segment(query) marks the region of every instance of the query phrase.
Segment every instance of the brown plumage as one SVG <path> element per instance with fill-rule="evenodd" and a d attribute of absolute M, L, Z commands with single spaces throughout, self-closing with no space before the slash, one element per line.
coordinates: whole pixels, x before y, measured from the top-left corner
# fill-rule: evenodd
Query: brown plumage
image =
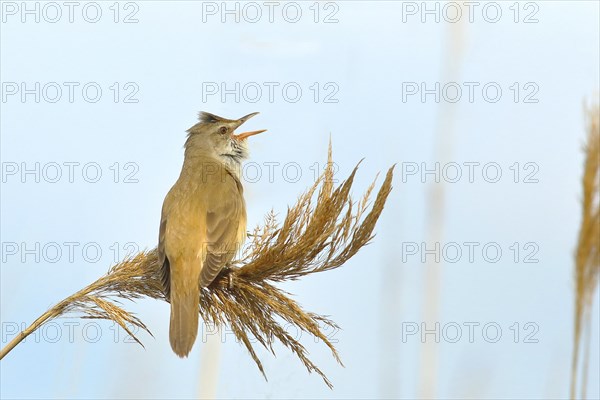
<path fill-rule="evenodd" d="M 197 336 L 199 317 L 199 297 L 201 288 L 210 285 L 225 265 L 231 261 L 245 240 L 246 234 L 246 214 L 240 175 L 241 163 L 248 155 L 245 138 L 264 131 L 254 131 L 235 135 L 234 130 L 257 113 L 250 114 L 237 120 L 229 120 L 207 113 L 200 113 L 200 122 L 188 130 L 188 138 L 185 145 L 185 159 L 180 176 L 164 200 L 160 225 L 158 250 L 159 262 L 162 266 L 163 285 L 165 293 L 171 304 L 171 312 L 169 336 L 172 349 L 178 356 L 183 357 L 189 354 Z"/>

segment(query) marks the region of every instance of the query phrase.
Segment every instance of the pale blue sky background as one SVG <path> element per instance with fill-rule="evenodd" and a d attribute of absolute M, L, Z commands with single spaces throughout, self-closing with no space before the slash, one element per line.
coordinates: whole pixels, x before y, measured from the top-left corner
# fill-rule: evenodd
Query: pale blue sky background
<path fill-rule="evenodd" d="M 432 186 L 413 176 L 402 182 L 402 162 L 436 163 L 435 137 L 439 114 L 450 110 L 454 119 L 453 129 L 441 122 L 441 135 L 453 135 L 444 157 L 451 162 L 499 163 L 503 174 L 499 183 L 487 183 L 480 175 L 445 185 L 446 198 L 442 242 L 497 242 L 504 252 L 498 263 L 487 263 L 478 252 L 473 264 L 464 255 L 459 262 L 441 264 L 440 325 L 463 325 L 463 337 L 454 344 L 443 340 L 435 346 L 439 361 L 435 394 L 440 397 L 561 398 L 568 394 L 573 312 L 573 253 L 579 222 L 584 100 L 597 97 L 599 81 L 599 6 L 595 1 L 545 1 L 519 4 L 520 20 L 534 10 L 539 23 L 514 23 L 513 2 L 499 2 L 503 17 L 494 24 L 485 21 L 479 9 L 458 28 L 450 23 L 401 14 L 406 2 L 341 1 L 326 9 L 321 3 L 319 20 L 334 10 L 338 23 L 314 23 L 314 2 L 299 2 L 302 13 L 299 23 L 287 23 L 277 7 L 271 24 L 263 7 L 263 19 L 255 23 L 202 15 L 202 1 L 120 3 L 119 20 L 134 10 L 138 23 L 114 23 L 111 3 L 101 3 L 102 16 L 97 24 L 85 22 L 78 7 L 70 24 L 67 11 L 57 23 L 24 21 L 2 6 L 0 78 L 3 84 L 0 121 L 2 167 L 61 164 L 63 176 L 59 183 L 35 182 L 31 175 L 7 175 L 2 183 L 1 346 L 12 340 L 14 324 L 29 323 L 50 306 L 100 276 L 114 261 L 115 242 L 121 259 L 128 241 L 141 249 L 156 246 L 161 201 L 180 171 L 185 129 L 194 124 L 197 111 L 204 110 L 232 118 L 260 111 L 247 127 L 270 131 L 251 140 L 252 161 L 262 167 L 262 177 L 245 182 L 250 227 L 256 225 L 272 207 L 281 214 L 314 179 L 314 163 L 323 163 L 330 134 L 341 178 L 363 157 L 354 192 L 359 196 L 377 173 L 398 162 L 394 188 L 377 229 L 377 237 L 343 268 L 284 285 L 306 309 L 331 316 L 343 329 L 334 335 L 346 368 L 339 367 L 322 344 L 303 338 L 313 360 L 325 371 L 335 386 L 331 392 L 316 375 L 311 375 L 286 348 L 276 347 L 277 358 L 259 349 L 270 382 L 265 382 L 244 348 L 227 335 L 219 351 L 217 398 L 363 398 L 419 396 L 421 340 L 415 335 L 402 342 L 402 324 L 422 323 L 426 286 L 423 263 L 414 255 L 402 262 L 402 243 L 427 241 L 427 195 Z M 131 306 L 155 335 L 139 334 L 147 349 L 124 342 L 124 333 L 100 321 L 101 338 L 94 344 L 84 339 L 95 336 L 94 326 L 84 331 L 86 321 L 64 319 L 19 346 L 0 363 L 1 398 L 192 398 L 199 395 L 200 361 L 204 346 L 198 343 L 187 361 L 176 358 L 168 346 L 168 304 L 147 300 Z M 474 102 L 436 103 L 431 95 L 422 104 L 416 95 L 402 102 L 402 82 L 427 82 L 429 87 L 446 77 L 448 58 L 458 58 L 456 82 L 496 82 L 504 91 L 498 103 L 487 103 L 476 90 Z M 209 95 L 203 103 L 203 82 L 225 82 L 229 87 L 250 82 L 296 82 L 304 92 L 297 103 L 286 102 L 279 89 L 270 103 L 266 91 L 257 103 Z M 19 84 L 80 82 L 72 104 L 63 85 L 63 98 L 55 103 L 6 93 Z M 39 261 L 6 251 L 12 242 L 31 247 L 57 242 L 64 253 L 52 264 L 53 253 L 44 254 Z M 599 397 L 598 317 L 593 318 L 589 398 Z M 78 166 L 71 184 L 63 162 L 98 163 L 103 175 L 97 183 L 86 183 Z M 537 104 L 514 103 L 510 87 L 516 81 L 522 86 L 531 81 L 539 88 Z M 538 183 L 513 183 L 511 164 L 536 163 Z M 136 103 L 114 103 L 110 86 L 119 81 L 121 95 L 128 93 L 127 81 L 137 85 Z M 96 82 L 104 91 L 97 104 L 84 101 L 80 88 L 88 82 Z M 479 328 L 491 322 L 499 325 L 503 333 L 497 344 L 485 341 Z M 314 102 L 311 86 L 317 81 L 323 97 L 335 83 L 337 103 Z M 523 263 L 526 242 L 536 243 L 538 263 Z M 523 343 L 528 321 L 539 327 L 534 343 Z M 297 162 L 303 175 L 294 183 L 294 169 L 284 178 L 283 165 Z M 478 322 L 473 343 L 469 343 L 466 322 Z M 522 248 L 516 264 L 510 246 L 517 241 Z M 72 263 L 65 242 L 78 242 Z M 268 162 L 278 162 L 272 182 L 268 178 Z M 80 250 L 87 243 L 94 243 L 86 261 Z M 103 251 L 97 262 L 88 262 L 97 246 Z M 122 183 L 126 175 L 134 170 L 137 183 Z M 519 322 L 518 344 L 510 327 Z M 72 343 L 68 342 L 69 322 L 74 322 Z M 457 29 L 462 33 L 461 43 L 452 43 Z M 57 326 L 63 337 L 51 344 Z M 114 170 L 121 171 L 115 184 Z"/>

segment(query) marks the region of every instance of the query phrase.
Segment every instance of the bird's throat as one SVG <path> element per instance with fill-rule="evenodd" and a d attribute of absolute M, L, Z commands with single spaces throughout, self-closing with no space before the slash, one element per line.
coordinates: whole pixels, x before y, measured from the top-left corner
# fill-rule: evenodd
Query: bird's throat
<path fill-rule="evenodd" d="M 219 157 L 221 162 L 225 165 L 226 169 L 231 173 L 240 181 L 241 173 L 242 163 L 245 158 L 241 155 L 237 154 L 221 154 Z"/>

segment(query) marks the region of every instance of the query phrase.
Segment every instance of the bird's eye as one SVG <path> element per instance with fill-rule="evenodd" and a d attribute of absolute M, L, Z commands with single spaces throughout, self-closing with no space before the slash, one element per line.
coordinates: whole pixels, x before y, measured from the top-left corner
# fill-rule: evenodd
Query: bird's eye
<path fill-rule="evenodd" d="M 227 127 L 224 126 L 220 128 L 219 131 L 220 134 L 226 134 L 228 130 Z"/>

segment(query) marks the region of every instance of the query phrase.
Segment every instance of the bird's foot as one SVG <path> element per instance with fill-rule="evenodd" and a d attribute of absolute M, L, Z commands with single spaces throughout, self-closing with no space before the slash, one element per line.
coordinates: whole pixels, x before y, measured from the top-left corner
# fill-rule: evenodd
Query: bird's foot
<path fill-rule="evenodd" d="M 223 267 L 222 272 L 222 273 L 226 275 L 228 280 L 228 289 L 231 290 L 233 289 L 233 275 L 234 271 L 232 267 L 231 268 L 231 264 L 228 263 Z"/>

